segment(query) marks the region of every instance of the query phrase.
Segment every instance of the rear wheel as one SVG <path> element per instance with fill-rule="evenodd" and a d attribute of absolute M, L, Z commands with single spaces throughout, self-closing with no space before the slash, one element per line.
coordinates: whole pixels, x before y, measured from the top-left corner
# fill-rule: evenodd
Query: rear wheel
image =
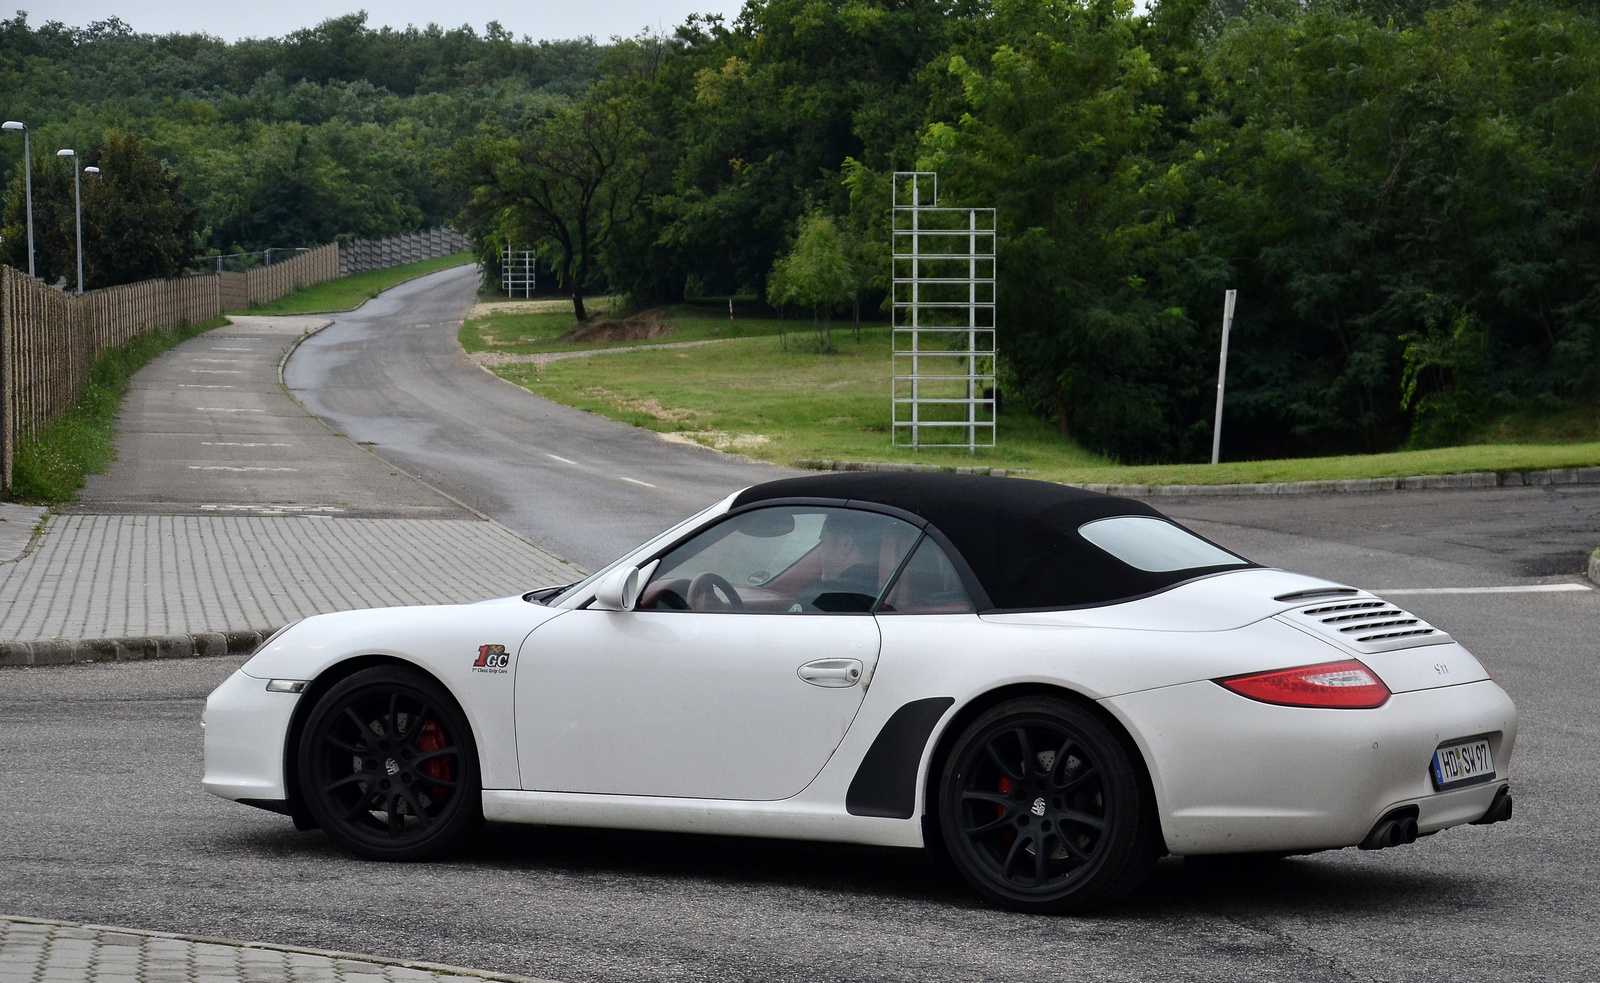
<path fill-rule="evenodd" d="M 452 697 L 434 681 L 414 671 L 396 667 L 382 667 L 360 671 L 335 684 L 315 705 L 303 730 L 298 759 L 302 793 L 310 811 L 326 834 L 353 852 L 376 859 L 413 860 L 430 857 L 454 845 L 464 833 L 481 820 L 481 791 L 475 745 L 463 714 Z"/>
<path fill-rule="evenodd" d="M 960 735 L 947 761 L 940 786 L 939 815 L 944 842 L 957 869 L 979 892 L 1009 907 L 1030 912 L 1057 912 L 1110 903 L 1128 894 L 1148 875 L 1158 855 L 1157 822 L 1139 773 L 1123 743 L 1093 713 L 1067 700 L 1034 697 L 1009 701 L 982 714 Z"/>

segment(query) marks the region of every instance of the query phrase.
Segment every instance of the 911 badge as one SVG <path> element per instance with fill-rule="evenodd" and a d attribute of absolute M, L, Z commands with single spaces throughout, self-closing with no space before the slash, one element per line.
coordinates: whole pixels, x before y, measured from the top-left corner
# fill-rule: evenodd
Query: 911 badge
<path fill-rule="evenodd" d="M 509 672 L 508 668 L 510 657 L 503 644 L 487 644 L 479 646 L 476 660 L 472 665 L 472 671 L 478 673 L 504 674 Z"/>

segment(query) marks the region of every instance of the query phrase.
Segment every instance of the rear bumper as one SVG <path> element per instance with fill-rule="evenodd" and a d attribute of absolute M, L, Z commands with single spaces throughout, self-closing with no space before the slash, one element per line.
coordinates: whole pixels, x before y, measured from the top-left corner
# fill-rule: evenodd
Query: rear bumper
<path fill-rule="evenodd" d="M 266 691 L 267 681 L 237 672 L 231 676 L 209 695 L 202 720 L 205 731 L 203 788 L 215 795 L 232 800 L 253 800 L 251 804 L 285 800 L 284 764 L 285 738 L 300 695 Z"/>
<path fill-rule="evenodd" d="M 1482 818 L 1500 787 L 1507 784 L 1518 719 L 1513 703 L 1492 680 L 1397 694 L 1375 710 L 1319 710 L 1276 706 L 1248 700 L 1206 680 L 1101 701 L 1129 727 L 1150 766 L 1167 848 L 1180 855 L 1329 849 L 1358 845 L 1382 816 L 1398 807 L 1417 806 L 1419 833 L 1429 833 Z M 1429 771 L 1434 750 L 1446 741 L 1487 734 L 1497 769 L 1493 781 L 1445 792 L 1434 791 Z"/>

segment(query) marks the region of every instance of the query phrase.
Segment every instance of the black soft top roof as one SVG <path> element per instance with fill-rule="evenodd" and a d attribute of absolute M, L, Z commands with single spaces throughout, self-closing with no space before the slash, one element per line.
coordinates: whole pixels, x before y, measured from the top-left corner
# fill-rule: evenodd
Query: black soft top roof
<path fill-rule="evenodd" d="M 828 499 L 886 506 L 921 516 L 956 549 L 989 599 L 989 610 L 1053 609 L 1100 605 L 1150 594 L 1207 573 L 1241 569 L 1236 565 L 1158 572 L 1141 571 L 1080 537 L 1077 529 L 1088 521 L 1116 516 L 1167 517 L 1144 503 L 1040 481 L 942 473 L 844 472 L 777 480 L 748 488 L 735 499 L 734 508 L 777 499 Z"/>

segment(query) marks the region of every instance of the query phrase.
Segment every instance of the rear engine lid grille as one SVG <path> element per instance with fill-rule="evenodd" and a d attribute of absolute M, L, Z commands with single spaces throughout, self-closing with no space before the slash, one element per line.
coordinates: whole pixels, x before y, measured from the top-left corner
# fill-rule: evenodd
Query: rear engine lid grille
<path fill-rule="evenodd" d="M 1370 594 L 1311 605 L 1287 612 L 1280 617 L 1320 635 L 1334 639 L 1360 652 L 1373 653 L 1418 646 L 1452 642 L 1451 636 L 1406 611 Z"/>

